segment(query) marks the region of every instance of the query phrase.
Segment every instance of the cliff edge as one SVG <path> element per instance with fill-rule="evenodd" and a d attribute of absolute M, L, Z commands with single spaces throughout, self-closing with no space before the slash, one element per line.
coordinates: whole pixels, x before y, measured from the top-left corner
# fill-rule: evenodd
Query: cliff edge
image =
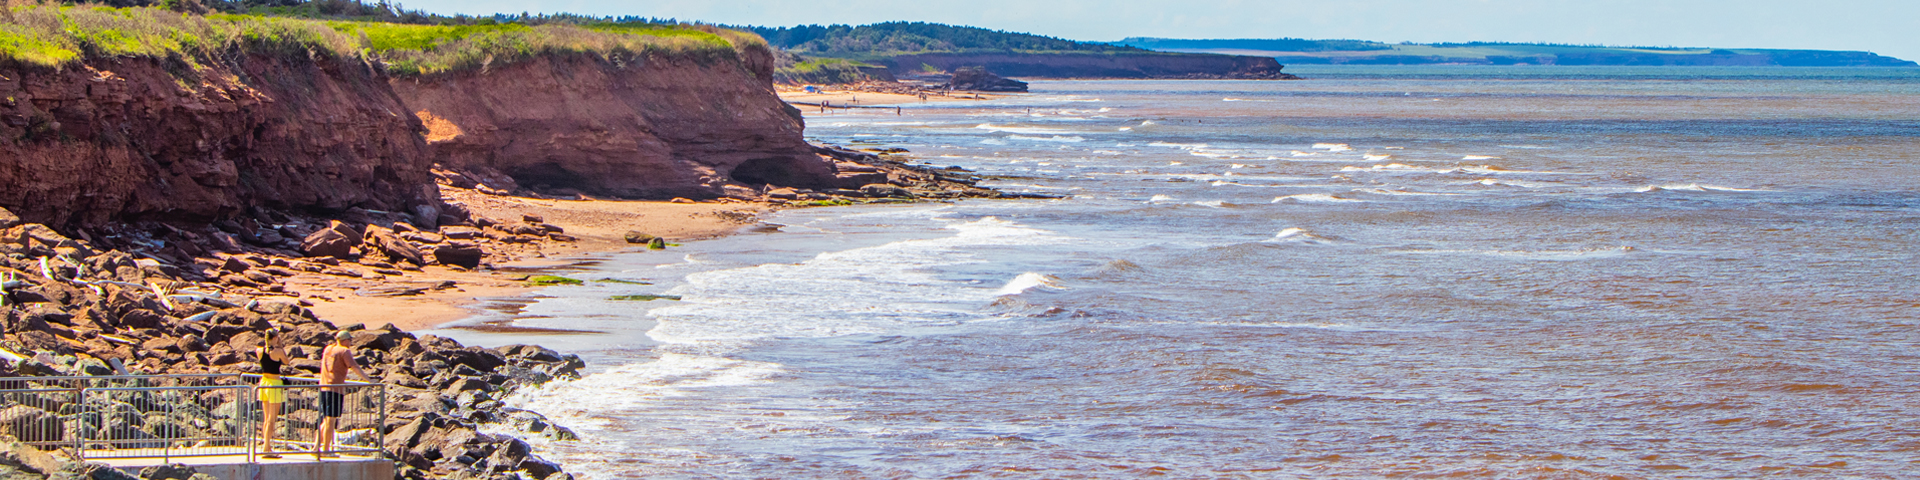
<path fill-rule="evenodd" d="M 593 55 L 546 55 L 487 70 L 470 70 L 391 81 L 393 90 L 425 124 L 434 160 L 449 169 L 502 173 L 535 190 L 576 190 L 583 193 L 631 198 L 714 198 L 728 195 L 753 197 L 751 190 L 767 184 L 808 188 L 839 187 L 833 164 L 816 155 L 802 137 L 802 118 L 775 95 L 771 86 L 772 53 L 761 44 L 739 48 L 737 57 L 716 59 L 688 55 L 654 54 L 621 61 Z"/>
<path fill-rule="evenodd" d="M 254 206 L 277 209 L 339 211 L 354 207 L 409 212 L 424 209 L 431 220 L 439 197 L 430 175 L 431 160 L 417 121 L 387 87 L 385 75 L 356 59 L 336 58 L 323 54 L 294 56 L 244 55 L 197 69 L 181 68 L 178 59 L 95 57 L 57 68 L 0 59 L 0 155 L 10 159 L 0 164 L 0 205 L 30 222 L 66 227 L 90 227 L 118 221 L 153 219 L 206 222 L 240 213 Z"/>

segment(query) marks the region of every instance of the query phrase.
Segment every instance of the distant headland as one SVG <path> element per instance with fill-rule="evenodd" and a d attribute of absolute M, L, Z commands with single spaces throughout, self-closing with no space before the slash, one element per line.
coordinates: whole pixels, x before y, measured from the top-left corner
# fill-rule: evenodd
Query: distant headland
<path fill-rule="evenodd" d="M 1527 43 L 1388 43 L 1360 40 L 1258 39 L 1180 39 L 1133 37 L 1110 44 L 1164 52 L 1225 54 L 1273 57 L 1285 64 L 1408 65 L 1460 64 L 1475 65 L 1694 66 L 1884 67 L 1917 67 L 1917 62 L 1859 51 L 1724 48 L 1632 47 Z"/>

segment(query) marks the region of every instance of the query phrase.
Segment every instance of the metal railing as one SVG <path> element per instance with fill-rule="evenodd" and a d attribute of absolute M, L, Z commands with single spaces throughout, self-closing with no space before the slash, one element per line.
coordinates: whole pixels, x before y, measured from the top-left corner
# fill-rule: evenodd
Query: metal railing
<path fill-rule="evenodd" d="M 258 386 L 258 374 L 208 374 L 194 375 L 43 377 L 0 377 L 0 433 L 43 449 L 66 449 L 76 459 L 162 458 L 243 455 L 252 463 L 264 452 L 261 435 L 263 416 L 261 397 L 267 391 L 281 391 L 286 396 L 274 425 L 275 454 L 383 455 L 383 427 L 387 416 L 385 386 L 375 383 L 319 384 L 317 378 L 283 377 L 284 386 Z M 318 434 L 323 423 L 322 391 L 336 391 L 342 395 L 333 447 L 317 452 Z"/>

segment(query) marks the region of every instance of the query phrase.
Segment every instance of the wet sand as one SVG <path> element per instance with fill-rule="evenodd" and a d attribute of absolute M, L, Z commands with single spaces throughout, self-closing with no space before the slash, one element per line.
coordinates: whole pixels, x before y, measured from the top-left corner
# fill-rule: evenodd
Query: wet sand
<path fill-rule="evenodd" d="M 746 203 L 675 203 L 656 201 L 590 200 L 557 200 L 487 195 L 470 190 L 443 189 L 450 202 L 464 203 L 477 216 L 516 221 L 524 215 L 536 215 L 579 239 L 574 242 L 540 241 L 500 259 L 491 258 L 495 268 L 466 271 L 437 265 L 382 278 L 356 278 L 310 273 L 289 278 L 287 288 L 302 292 L 302 299 L 313 303 L 312 310 L 336 325 L 363 324 L 373 328 L 389 323 L 408 331 L 424 330 L 472 316 L 476 305 L 484 299 L 520 295 L 538 288 L 527 286 L 524 279 L 544 268 L 554 268 L 589 260 L 590 256 L 645 248 L 624 242 L 624 234 L 631 229 L 678 242 L 722 237 L 754 223 L 767 205 Z M 381 287 L 408 287 L 426 289 L 420 294 L 404 296 L 363 296 Z"/>

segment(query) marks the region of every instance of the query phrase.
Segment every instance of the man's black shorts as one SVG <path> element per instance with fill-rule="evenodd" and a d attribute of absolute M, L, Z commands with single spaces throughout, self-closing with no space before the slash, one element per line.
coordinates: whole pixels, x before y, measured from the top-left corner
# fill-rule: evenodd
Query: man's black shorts
<path fill-rule="evenodd" d="M 344 400 L 343 394 L 335 392 L 323 391 L 319 393 L 319 409 L 324 417 L 337 418 L 342 415 Z"/>

